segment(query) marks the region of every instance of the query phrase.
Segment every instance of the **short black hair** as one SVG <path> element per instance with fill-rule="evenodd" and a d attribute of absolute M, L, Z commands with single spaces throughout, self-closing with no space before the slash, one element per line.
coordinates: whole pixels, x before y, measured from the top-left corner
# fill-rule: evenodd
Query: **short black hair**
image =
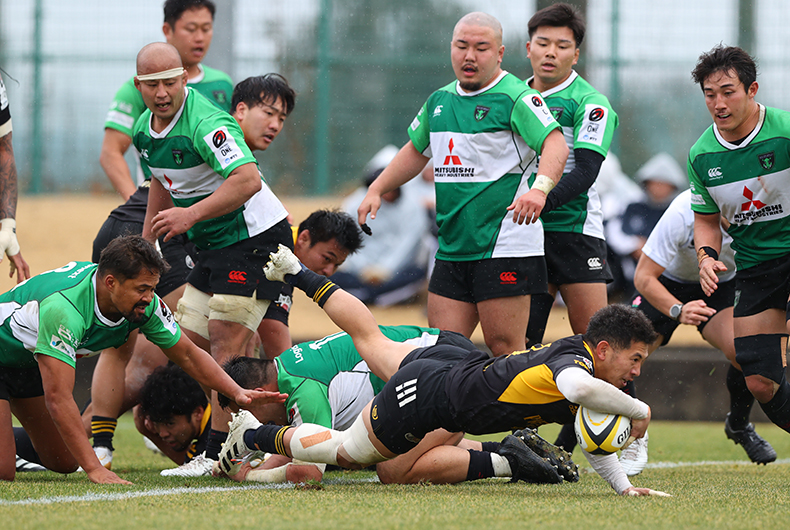
<path fill-rule="evenodd" d="M 289 84 L 285 77 L 276 73 L 269 73 L 264 75 L 250 77 L 240 82 L 234 87 L 231 104 L 231 113 L 235 112 L 238 104 L 243 101 L 249 108 L 267 103 L 273 103 L 281 98 L 286 108 L 286 114 L 290 114 L 295 106 L 296 92 Z"/>
<path fill-rule="evenodd" d="M 272 365 L 273 361 L 268 359 L 260 359 L 240 356 L 229 360 L 223 364 L 223 368 L 228 375 L 242 388 L 247 389 L 253 389 L 261 387 L 269 383 L 270 377 L 269 367 Z M 230 399 L 222 394 L 218 393 L 218 403 L 221 408 L 227 408 L 231 401 Z"/>
<path fill-rule="evenodd" d="M 620 349 L 628 348 L 635 342 L 641 342 L 649 345 L 655 342 L 658 337 L 650 321 L 643 312 L 638 309 L 622 304 L 611 304 L 597 311 L 590 320 L 584 339 L 588 344 L 594 347 L 601 341 L 606 341 L 615 348 Z"/>
<path fill-rule="evenodd" d="M 757 65 L 755 59 L 740 47 L 726 47 L 720 44 L 709 51 L 700 55 L 692 74 L 693 81 L 699 84 L 704 92 L 703 82 L 716 72 L 727 72 L 734 71 L 746 90 L 757 80 Z"/>
<path fill-rule="evenodd" d="M 347 213 L 338 209 L 321 209 L 311 213 L 298 227 L 298 233 L 307 230 L 310 235 L 311 247 L 320 242 L 336 240 L 339 246 L 345 249 L 352 255 L 362 247 L 362 232 L 357 222 Z"/>
<path fill-rule="evenodd" d="M 208 8 L 213 21 L 216 10 L 216 5 L 210 0 L 166 0 L 163 5 L 164 17 L 164 22 L 174 29 L 176 23 L 181 17 L 185 11 L 195 9 Z"/>
<path fill-rule="evenodd" d="M 140 404 L 142 415 L 154 422 L 160 423 L 169 421 L 175 416 L 181 415 L 189 416 L 199 407 L 206 408 L 208 403 L 207 397 L 199 383 L 187 374 L 177 365 L 171 363 L 165 366 L 158 367 L 146 380 L 140 392 Z"/>
<path fill-rule="evenodd" d="M 125 235 L 113 239 L 101 252 L 98 264 L 98 276 L 103 277 L 110 273 L 122 280 L 136 278 L 142 270 L 158 273 L 160 277 L 171 268 L 164 259 L 155 246 L 139 235 Z"/>
<path fill-rule="evenodd" d="M 586 25 L 584 20 L 578 10 L 572 5 L 565 3 L 557 3 L 540 10 L 533 15 L 528 23 L 528 32 L 530 40 L 540 26 L 556 27 L 567 27 L 573 32 L 577 49 L 581 44 L 584 38 L 586 30 Z"/>

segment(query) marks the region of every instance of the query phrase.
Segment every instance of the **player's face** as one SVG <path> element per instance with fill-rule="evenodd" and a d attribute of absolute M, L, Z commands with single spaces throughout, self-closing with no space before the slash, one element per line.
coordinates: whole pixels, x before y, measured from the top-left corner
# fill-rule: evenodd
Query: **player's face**
<path fill-rule="evenodd" d="M 535 32 L 531 40 L 526 44 L 527 54 L 530 60 L 535 80 L 533 87 L 540 91 L 544 91 L 559 85 L 570 76 L 573 66 L 578 63 L 579 53 L 572 30 L 566 27 L 539 26 Z"/>
<path fill-rule="evenodd" d="M 249 108 L 243 101 L 237 106 L 234 116 L 242 129 L 245 141 L 252 150 L 266 150 L 282 130 L 285 121 L 287 117 L 286 106 L 280 97 L 275 101 L 267 101 Z"/>
<path fill-rule="evenodd" d="M 162 422 L 147 422 L 147 426 L 175 451 L 185 451 L 190 445 L 200 434 L 198 422 L 196 426 L 194 419 L 195 415 L 190 416 L 184 415 L 174 415 L 169 420 Z M 200 415 L 202 418 L 202 411 Z"/>
<path fill-rule="evenodd" d="M 118 313 L 131 322 L 137 323 L 143 320 L 146 310 L 151 302 L 154 298 L 154 290 L 159 280 L 159 274 L 144 269 L 137 277 L 121 281 L 117 278 L 113 278 L 113 284 L 111 288 L 111 299 Z"/>
<path fill-rule="evenodd" d="M 186 71 L 183 75 L 169 79 L 142 81 L 135 80 L 136 85 L 140 91 L 145 104 L 151 111 L 154 116 L 165 126 L 169 123 L 181 107 L 183 103 L 185 95 L 184 87 L 187 79 Z"/>
<path fill-rule="evenodd" d="M 306 267 L 314 272 L 326 276 L 330 276 L 335 273 L 338 267 L 345 261 L 349 254 L 348 250 L 339 245 L 335 237 L 328 241 L 319 242 L 311 246 L 310 234 L 305 230 L 298 235 L 295 247 L 295 254 Z"/>
<path fill-rule="evenodd" d="M 619 349 L 607 344 L 605 359 L 596 363 L 596 377 L 604 380 L 619 388 L 624 387 L 628 382 L 632 381 L 640 375 L 642 365 L 648 355 L 648 345 L 640 342 L 634 342 L 627 348 Z"/>
<path fill-rule="evenodd" d="M 165 22 L 163 29 L 167 42 L 172 45 L 178 50 L 185 68 L 196 65 L 202 61 L 208 51 L 213 35 L 213 19 L 208 8 L 204 7 L 189 9 L 184 11 L 173 27 Z"/>
<path fill-rule="evenodd" d="M 748 135 L 756 124 L 757 116 L 757 104 L 754 99 L 758 88 L 757 82 L 752 83 L 749 87 L 745 87 L 734 70 L 715 72 L 703 81 L 703 89 L 706 105 L 717 128 L 725 139 L 731 141 L 741 139 Z"/>
<path fill-rule="evenodd" d="M 494 29 L 486 27 L 466 24 L 459 24 L 455 29 L 451 46 L 451 61 L 453 69 L 462 89 L 468 92 L 477 91 L 487 86 L 500 72 L 500 66 L 505 48 L 501 43 Z"/>

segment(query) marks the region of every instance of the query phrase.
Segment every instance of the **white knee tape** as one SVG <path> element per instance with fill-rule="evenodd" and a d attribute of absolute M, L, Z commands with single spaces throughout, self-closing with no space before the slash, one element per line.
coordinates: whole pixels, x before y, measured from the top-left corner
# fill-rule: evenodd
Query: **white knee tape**
<path fill-rule="evenodd" d="M 209 335 L 208 331 L 209 305 L 210 295 L 206 294 L 187 283 L 183 296 L 178 300 L 175 318 L 180 326 L 193 332 L 209 341 Z"/>
<path fill-rule="evenodd" d="M 234 322 L 243 325 L 252 331 L 256 331 L 268 308 L 270 300 L 259 300 L 251 297 L 223 294 L 214 294 L 208 302 L 209 313 L 207 317 L 211 320 L 220 320 Z"/>
<path fill-rule="evenodd" d="M 367 429 L 364 424 L 362 415 L 360 414 L 349 429 L 343 432 L 348 434 L 342 445 L 345 450 L 354 462 L 364 465 L 374 464 L 387 460 L 374 446 L 370 440 Z"/>
<path fill-rule="evenodd" d="M 290 449 L 294 459 L 310 462 L 318 462 L 337 465 L 337 450 L 344 441 L 346 432 L 332 430 L 325 427 L 313 424 L 302 424 L 294 429 L 290 444 Z"/>

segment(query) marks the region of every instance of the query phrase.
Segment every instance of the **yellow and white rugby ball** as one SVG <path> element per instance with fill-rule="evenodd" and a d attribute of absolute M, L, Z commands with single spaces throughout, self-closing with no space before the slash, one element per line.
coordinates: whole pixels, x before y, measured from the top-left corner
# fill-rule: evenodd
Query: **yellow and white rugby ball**
<path fill-rule="evenodd" d="M 579 407 L 574 424 L 576 436 L 579 444 L 584 450 L 592 454 L 603 455 L 613 453 L 623 448 L 629 438 L 631 431 L 631 422 L 630 418 L 618 415 L 602 413 L 588 409 L 584 407 Z"/>

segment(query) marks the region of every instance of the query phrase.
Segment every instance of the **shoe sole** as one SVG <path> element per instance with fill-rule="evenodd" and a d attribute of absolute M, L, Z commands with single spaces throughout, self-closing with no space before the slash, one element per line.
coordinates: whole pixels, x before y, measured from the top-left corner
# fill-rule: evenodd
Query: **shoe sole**
<path fill-rule="evenodd" d="M 508 435 L 502 442 L 498 454 L 505 456 L 509 454 L 515 459 L 518 465 L 518 470 L 512 470 L 513 474 L 511 482 L 515 482 L 520 480 L 527 483 L 556 484 L 563 482 L 563 477 L 555 465 L 552 464 L 549 459 L 542 457 L 527 446 L 521 438 L 513 435 Z M 529 457 L 524 453 L 532 453 Z"/>
<path fill-rule="evenodd" d="M 569 482 L 575 482 L 579 481 L 578 465 L 573 462 L 571 454 L 564 450 L 552 444 L 541 437 L 533 430 L 528 429 L 514 432 L 514 435 L 521 439 L 526 445 L 542 458 L 547 458 L 565 480 Z"/>

